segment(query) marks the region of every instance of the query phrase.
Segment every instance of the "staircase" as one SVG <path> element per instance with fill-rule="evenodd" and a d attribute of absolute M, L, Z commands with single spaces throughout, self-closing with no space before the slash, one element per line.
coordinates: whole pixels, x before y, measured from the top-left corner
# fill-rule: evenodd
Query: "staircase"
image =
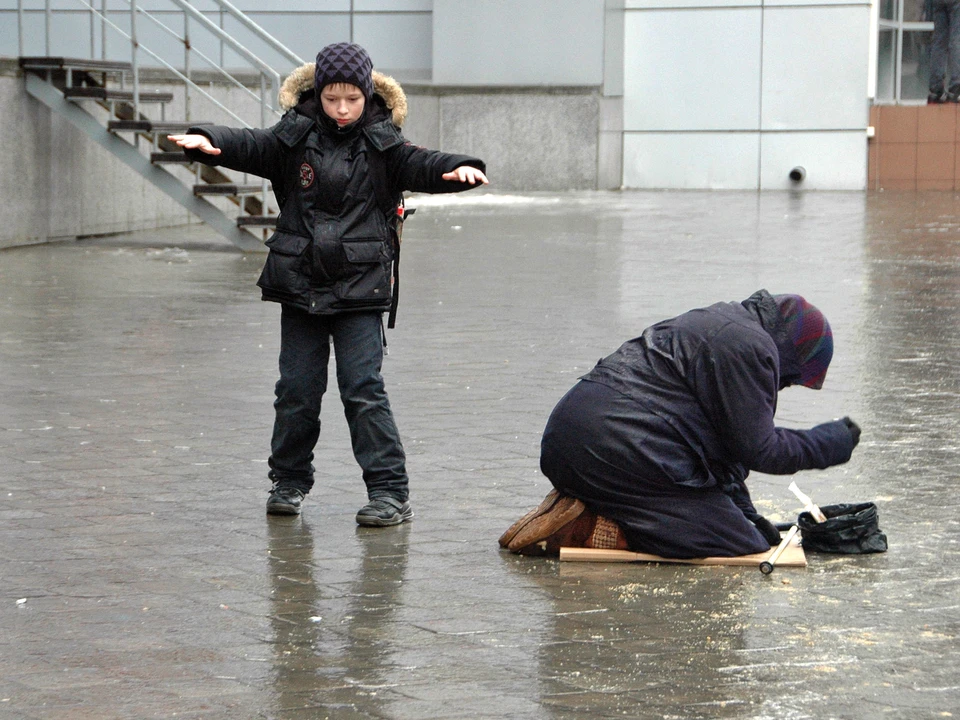
<path fill-rule="evenodd" d="M 146 51 L 182 81 L 187 93 L 185 106 L 189 109 L 191 88 L 221 106 L 191 79 L 190 59 L 186 59 L 182 73 L 136 42 L 135 20 L 139 15 L 152 16 L 130 0 L 132 32 L 127 33 L 112 25 L 130 40 L 132 61 L 52 56 L 20 56 L 19 61 L 28 94 L 59 115 L 236 246 L 246 252 L 264 251 L 263 238 L 277 220 L 269 209 L 270 188 L 266 181 L 249 182 L 236 180 L 222 170 L 199 163 L 191 163 L 176 144 L 167 139 L 167 135 L 184 133 L 190 127 L 211 123 L 207 121 L 166 119 L 166 108 L 174 99 L 174 93 L 141 90 L 138 54 Z M 260 74 L 261 122 L 265 126 L 279 116 L 275 98 L 280 76 L 182 0 L 170 0 L 184 10 L 184 37 L 178 38 L 184 45 L 187 58 L 194 50 L 186 30 L 188 20 L 201 25 L 248 60 Z M 303 62 L 223 0 L 215 1 L 243 19 L 246 28 L 289 57 L 293 67 Z M 224 68 L 213 68 L 239 87 L 240 83 Z M 226 108 L 222 108 L 237 120 L 236 126 L 250 126 Z M 224 198 L 230 202 L 214 204 L 210 198 Z M 269 89 L 273 89 L 273 106 L 267 101 Z M 92 5 L 84 5 L 98 15 Z"/>

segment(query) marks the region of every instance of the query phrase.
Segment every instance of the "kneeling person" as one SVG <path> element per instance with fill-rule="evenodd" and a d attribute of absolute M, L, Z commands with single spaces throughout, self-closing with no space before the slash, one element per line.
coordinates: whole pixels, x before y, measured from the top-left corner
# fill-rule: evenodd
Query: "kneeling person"
<path fill-rule="evenodd" d="M 859 440 L 860 429 L 849 417 L 804 430 L 785 429 L 774 426 L 778 392 L 792 384 L 820 389 L 833 353 L 832 330 L 823 314 L 799 295 L 771 295 L 763 289 L 742 302 L 718 303 L 657 323 L 601 361 L 563 397 L 550 415 L 541 444 L 541 469 L 555 488 L 539 507 L 514 524 L 500 539 L 501 546 L 525 554 L 555 554 L 561 545 L 629 549 L 670 558 L 729 557 L 765 551 L 780 541 L 777 529 L 756 511 L 744 481 L 751 470 L 776 475 L 846 463 Z"/>

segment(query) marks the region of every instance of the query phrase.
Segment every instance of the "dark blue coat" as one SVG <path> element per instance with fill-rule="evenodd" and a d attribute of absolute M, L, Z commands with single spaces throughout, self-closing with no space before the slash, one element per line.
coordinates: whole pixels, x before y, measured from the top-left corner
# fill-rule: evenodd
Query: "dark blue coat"
<path fill-rule="evenodd" d="M 590 509 L 619 523 L 633 549 L 669 557 L 730 556 L 764 551 L 770 546 L 749 518 L 758 518 L 744 483 L 750 470 L 773 474 L 790 474 L 810 468 L 824 468 L 848 461 L 853 448 L 853 438 L 843 421 L 830 422 L 804 431 L 776 427 L 774 421 L 778 391 L 797 379 L 799 372 L 795 351 L 784 329 L 773 298 L 764 290 L 741 303 L 720 303 L 657 323 L 601 361 L 561 400 L 549 419 L 542 441 L 541 469 L 558 489 L 583 500 Z"/>

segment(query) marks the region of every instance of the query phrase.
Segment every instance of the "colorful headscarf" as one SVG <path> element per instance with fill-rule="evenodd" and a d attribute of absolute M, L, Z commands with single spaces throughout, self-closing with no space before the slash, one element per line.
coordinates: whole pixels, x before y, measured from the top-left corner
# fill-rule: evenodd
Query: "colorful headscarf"
<path fill-rule="evenodd" d="M 825 316 L 814 306 L 798 295 L 785 294 L 773 296 L 784 325 L 785 336 L 792 341 L 800 368 L 799 384 L 814 389 L 821 389 L 833 354 L 833 341 L 831 328 Z"/>

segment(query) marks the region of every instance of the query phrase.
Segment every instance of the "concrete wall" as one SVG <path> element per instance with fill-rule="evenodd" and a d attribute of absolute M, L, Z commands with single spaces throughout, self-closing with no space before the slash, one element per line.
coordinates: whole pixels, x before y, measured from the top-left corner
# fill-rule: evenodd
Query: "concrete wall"
<path fill-rule="evenodd" d="M 624 78 L 624 187 L 644 188 L 782 189 L 790 187 L 789 170 L 800 165 L 807 170 L 806 189 L 863 189 L 866 185 L 868 104 L 867 91 L 870 4 L 865 2 L 843 3 L 826 0 L 776 0 L 627 0 L 625 9 Z"/>
<path fill-rule="evenodd" d="M 143 180 L 94 142 L 26 94 L 22 79 L 8 70 L 0 70 L 0 142 L 4 148 L 0 167 L 0 248 L 66 238 L 186 224 L 193 221 L 187 212 Z"/>

